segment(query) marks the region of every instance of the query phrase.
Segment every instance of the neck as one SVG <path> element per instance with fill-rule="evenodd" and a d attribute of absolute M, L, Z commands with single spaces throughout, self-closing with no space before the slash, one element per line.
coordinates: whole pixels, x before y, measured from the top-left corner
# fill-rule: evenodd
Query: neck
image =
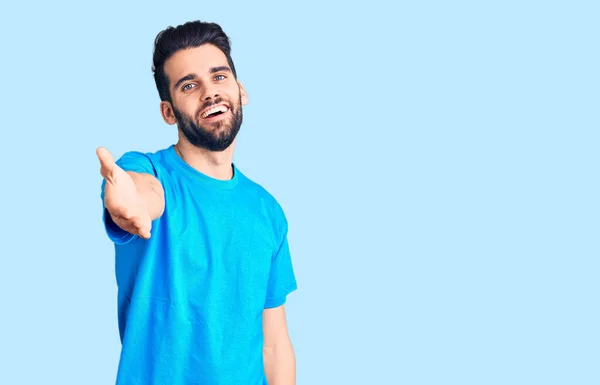
<path fill-rule="evenodd" d="M 228 148 L 221 152 L 215 152 L 196 147 L 183 138 L 180 133 L 178 142 L 174 146 L 177 154 L 185 162 L 193 168 L 202 173 L 213 178 L 221 180 L 230 180 L 233 176 L 233 171 L 232 164 L 235 145 L 235 140 Z"/>

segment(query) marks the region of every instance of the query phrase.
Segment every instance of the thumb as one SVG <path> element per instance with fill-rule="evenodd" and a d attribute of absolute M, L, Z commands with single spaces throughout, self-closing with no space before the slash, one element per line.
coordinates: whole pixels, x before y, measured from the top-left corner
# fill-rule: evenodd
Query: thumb
<path fill-rule="evenodd" d="M 103 147 L 97 147 L 96 153 L 98 157 L 100 162 L 101 168 L 100 172 L 104 178 L 112 178 L 112 173 L 116 165 L 114 159 L 112 155 L 108 150 Z"/>

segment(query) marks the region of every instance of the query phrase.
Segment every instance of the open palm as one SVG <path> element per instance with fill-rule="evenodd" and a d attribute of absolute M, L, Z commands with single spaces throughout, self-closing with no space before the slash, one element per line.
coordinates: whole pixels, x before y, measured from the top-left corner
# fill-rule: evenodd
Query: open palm
<path fill-rule="evenodd" d="M 151 222 L 151 218 L 146 206 L 138 193 L 135 182 L 129 174 L 116 164 L 113 157 L 109 151 L 102 147 L 99 147 L 96 152 L 101 164 L 100 174 L 106 179 L 106 184 L 104 194 L 104 205 L 110 214 L 113 221 L 121 228 L 129 233 L 138 235 L 146 239 L 150 238 Z"/>

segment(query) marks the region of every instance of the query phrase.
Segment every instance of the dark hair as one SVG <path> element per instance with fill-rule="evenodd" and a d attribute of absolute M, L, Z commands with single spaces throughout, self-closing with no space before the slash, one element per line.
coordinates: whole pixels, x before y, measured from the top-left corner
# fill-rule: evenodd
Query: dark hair
<path fill-rule="evenodd" d="M 161 100 L 171 102 L 171 98 L 169 88 L 169 80 L 164 71 L 164 64 L 175 53 L 180 50 L 198 47 L 204 44 L 212 44 L 221 50 L 225 55 L 235 78 L 237 79 L 237 74 L 230 54 L 231 50 L 231 43 L 229 38 L 218 24 L 198 21 L 190 21 L 176 27 L 171 26 L 158 33 L 154 43 L 153 64 L 152 68 L 157 89 Z"/>

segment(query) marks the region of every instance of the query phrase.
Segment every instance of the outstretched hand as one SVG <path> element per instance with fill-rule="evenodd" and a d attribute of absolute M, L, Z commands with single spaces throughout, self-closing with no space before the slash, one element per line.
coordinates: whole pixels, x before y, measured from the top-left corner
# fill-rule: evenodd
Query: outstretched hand
<path fill-rule="evenodd" d="M 98 147 L 96 153 L 99 159 L 101 167 L 100 172 L 106 182 L 104 194 L 104 204 L 112 219 L 120 228 L 132 234 L 138 235 L 143 238 L 149 239 L 152 222 L 150 214 L 140 195 L 133 179 L 129 174 L 116 164 L 112 155 L 108 150 L 102 147 Z"/>

